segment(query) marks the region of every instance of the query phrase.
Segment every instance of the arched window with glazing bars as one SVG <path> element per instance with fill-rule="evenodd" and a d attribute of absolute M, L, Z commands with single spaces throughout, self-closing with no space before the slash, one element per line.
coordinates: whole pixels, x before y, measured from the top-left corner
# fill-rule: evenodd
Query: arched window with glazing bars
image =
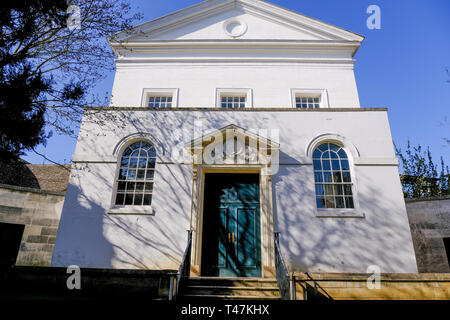
<path fill-rule="evenodd" d="M 140 141 L 130 144 L 124 151 L 121 157 L 119 173 L 117 181 L 117 188 L 115 204 L 120 206 L 125 205 L 147 206 L 151 205 L 153 189 L 156 158 L 156 151 L 153 145 L 146 141 Z"/>
<path fill-rule="evenodd" d="M 315 182 L 316 202 L 318 208 L 354 208 L 354 202 L 352 188 L 352 183 L 349 160 L 344 149 L 338 145 L 333 143 L 324 143 L 315 148 L 313 155 L 313 162 Z"/>

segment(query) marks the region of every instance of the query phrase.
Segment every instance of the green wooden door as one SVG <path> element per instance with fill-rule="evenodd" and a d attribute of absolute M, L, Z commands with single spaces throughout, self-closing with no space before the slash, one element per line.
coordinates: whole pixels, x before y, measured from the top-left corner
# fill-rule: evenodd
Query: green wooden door
<path fill-rule="evenodd" d="M 226 276 L 257 277 L 261 276 L 260 220 L 259 183 L 259 175 L 255 174 L 206 174 L 205 183 L 205 191 L 203 225 L 202 270 L 202 275 L 211 276 Z"/>

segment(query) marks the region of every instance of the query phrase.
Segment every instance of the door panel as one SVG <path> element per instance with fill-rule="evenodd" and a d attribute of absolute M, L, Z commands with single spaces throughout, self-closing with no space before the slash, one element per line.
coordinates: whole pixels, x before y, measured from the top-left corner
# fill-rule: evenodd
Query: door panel
<path fill-rule="evenodd" d="M 228 223 L 228 208 L 220 208 L 220 221 L 219 228 L 223 228 L 223 231 L 222 231 L 218 233 L 219 237 L 218 247 L 219 251 L 218 264 L 217 266 L 220 268 L 224 268 L 226 267 L 228 251 L 227 245 L 227 239 L 226 237 L 228 230 L 226 227 Z"/>
<path fill-rule="evenodd" d="M 261 265 L 259 199 L 259 176 L 254 174 L 207 174 L 205 178 L 205 191 L 203 225 L 202 264 L 202 275 L 219 276 L 261 276 Z"/>
<path fill-rule="evenodd" d="M 246 267 L 255 267 L 256 269 L 257 261 L 256 254 L 258 250 L 255 250 L 257 246 L 256 239 L 257 241 L 256 230 L 256 210 L 252 208 L 239 208 L 237 212 L 238 219 L 237 232 L 236 231 L 237 237 L 236 247 L 237 255 L 237 259 L 240 265 Z"/>

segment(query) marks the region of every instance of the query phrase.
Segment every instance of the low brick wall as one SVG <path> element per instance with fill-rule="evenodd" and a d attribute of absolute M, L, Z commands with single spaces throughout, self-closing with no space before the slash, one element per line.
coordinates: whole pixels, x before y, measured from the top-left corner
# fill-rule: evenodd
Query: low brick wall
<path fill-rule="evenodd" d="M 11 300 L 15 301 L 20 300 L 83 300 L 134 299 L 150 300 L 161 299 L 168 299 L 170 279 L 176 272 L 175 270 L 142 270 L 102 269 L 80 268 L 80 280 L 81 288 L 69 290 L 67 286 L 67 280 L 73 273 L 67 273 L 67 268 L 53 267 L 39 267 L 19 266 L 11 268 L 0 270 L 0 301 Z"/>
<path fill-rule="evenodd" d="M 27 188 L 14 186 L 0 185 L 0 223 L 6 223 L 23 225 L 25 226 L 19 251 L 15 265 L 44 266 L 50 266 L 63 203 L 64 203 L 64 193 L 60 192 L 45 191 L 37 189 Z"/>
<path fill-rule="evenodd" d="M 296 300 L 450 300 L 450 274 L 446 273 L 418 274 L 381 274 L 380 279 L 380 288 L 369 289 L 367 281 L 371 274 L 331 273 L 295 273 L 296 295 Z"/>

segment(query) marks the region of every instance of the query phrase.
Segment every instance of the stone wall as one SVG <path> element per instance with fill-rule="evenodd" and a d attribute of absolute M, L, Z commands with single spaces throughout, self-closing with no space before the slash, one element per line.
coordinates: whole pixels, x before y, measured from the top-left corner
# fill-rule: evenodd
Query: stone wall
<path fill-rule="evenodd" d="M 64 199 L 64 192 L 59 192 L 45 191 L 37 189 L 5 185 L 0 185 L 0 223 L 20 224 L 25 226 L 16 263 L 16 265 L 29 265 L 48 266 L 50 265 Z"/>
<path fill-rule="evenodd" d="M 380 274 L 380 287 L 369 289 L 367 281 L 371 274 L 326 273 L 295 273 L 296 295 L 296 300 L 446 300 L 450 299 L 450 274 Z"/>
<path fill-rule="evenodd" d="M 443 238 L 450 238 L 450 196 L 440 198 L 416 199 L 406 200 L 406 205 L 413 241 L 416 258 L 419 272 L 423 273 L 440 272 L 450 272 L 449 262 L 444 245 Z"/>

